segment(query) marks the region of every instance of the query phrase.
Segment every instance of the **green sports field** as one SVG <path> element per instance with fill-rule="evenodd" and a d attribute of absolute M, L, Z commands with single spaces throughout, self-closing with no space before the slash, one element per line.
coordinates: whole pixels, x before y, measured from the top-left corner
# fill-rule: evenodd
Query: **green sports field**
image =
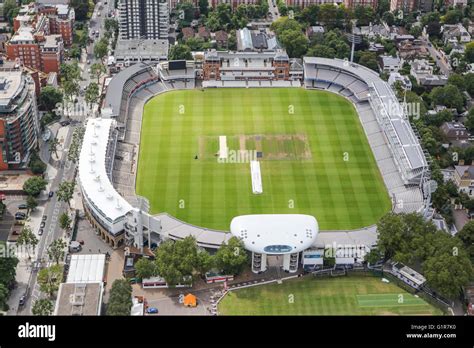
<path fill-rule="evenodd" d="M 137 193 L 149 198 L 152 213 L 166 212 L 184 221 L 209 228 L 228 230 L 231 219 L 237 215 L 267 213 L 298 213 L 315 215 L 322 229 L 353 229 L 373 224 L 390 209 L 390 201 L 377 166 L 354 107 L 349 101 L 332 93 L 294 88 L 284 89 L 218 89 L 175 91 L 165 93 L 154 98 L 145 105 L 143 120 L 136 187 Z M 247 161 L 238 153 L 256 155 L 261 165 L 263 193 L 259 195 L 252 194 L 250 163 L 228 163 Z M 219 136 L 226 136 L 229 155 L 226 163 L 218 163 Z"/>
<path fill-rule="evenodd" d="M 219 314 L 224 315 L 442 315 L 441 311 L 421 299 L 410 294 L 392 283 L 383 283 L 379 277 L 363 276 L 347 276 L 338 278 L 320 278 L 308 277 L 285 281 L 281 284 L 271 284 L 232 291 L 219 303 Z"/>

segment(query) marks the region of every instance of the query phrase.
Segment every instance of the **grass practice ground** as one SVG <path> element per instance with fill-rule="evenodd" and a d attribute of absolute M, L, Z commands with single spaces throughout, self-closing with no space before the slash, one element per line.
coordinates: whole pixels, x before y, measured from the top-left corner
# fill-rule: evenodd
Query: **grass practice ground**
<path fill-rule="evenodd" d="M 301 213 L 315 216 L 321 229 L 353 229 L 373 224 L 390 209 L 391 204 L 379 171 L 354 107 L 348 100 L 331 93 L 293 88 L 287 89 L 220 89 L 173 91 L 157 96 L 145 105 L 142 127 L 136 193 L 149 198 L 152 213 L 166 212 L 186 222 L 209 228 L 228 230 L 232 217 L 245 214 L 274 213 Z M 261 163 L 263 194 L 254 196 L 251 184 L 250 165 L 243 154 L 255 155 Z M 219 163 L 217 155 L 219 151 L 219 139 L 222 135 L 227 137 L 229 152 L 228 162 L 247 162 L 243 163 Z"/>
<path fill-rule="evenodd" d="M 281 284 L 271 284 L 232 291 L 219 303 L 219 314 L 224 315 L 442 315 L 441 311 L 421 299 L 410 294 L 392 283 L 383 283 L 379 277 L 363 276 L 347 276 L 338 278 L 320 278 L 308 277 L 285 281 Z"/>

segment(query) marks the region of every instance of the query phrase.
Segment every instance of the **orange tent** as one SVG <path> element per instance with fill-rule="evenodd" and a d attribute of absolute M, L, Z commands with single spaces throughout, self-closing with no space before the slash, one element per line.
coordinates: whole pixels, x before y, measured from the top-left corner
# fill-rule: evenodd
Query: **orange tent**
<path fill-rule="evenodd" d="M 187 294 L 184 298 L 184 303 L 183 301 L 184 306 L 189 307 L 196 307 L 197 305 L 197 297 L 192 294 Z"/>

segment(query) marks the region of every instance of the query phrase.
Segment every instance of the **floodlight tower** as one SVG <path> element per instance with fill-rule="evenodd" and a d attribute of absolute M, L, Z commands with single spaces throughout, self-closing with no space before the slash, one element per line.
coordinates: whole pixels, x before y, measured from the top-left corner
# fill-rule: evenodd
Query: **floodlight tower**
<path fill-rule="evenodd" d="M 356 25 L 357 20 L 351 20 L 352 26 L 352 28 L 351 33 L 346 34 L 347 37 L 350 43 L 351 42 L 352 43 L 350 60 L 351 64 L 353 61 L 354 53 L 356 44 L 360 44 L 362 41 L 362 37 L 360 33 L 360 29 L 357 28 Z"/>

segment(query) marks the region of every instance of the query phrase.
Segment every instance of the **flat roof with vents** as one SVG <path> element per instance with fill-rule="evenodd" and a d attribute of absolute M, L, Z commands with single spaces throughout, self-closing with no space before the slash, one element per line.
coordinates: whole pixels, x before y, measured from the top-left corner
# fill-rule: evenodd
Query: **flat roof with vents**
<path fill-rule="evenodd" d="M 315 242 L 319 229 L 317 221 L 313 216 L 298 214 L 261 214 L 257 215 L 244 215 L 236 217 L 231 221 L 231 233 L 243 241 L 245 248 L 250 251 L 258 253 L 271 254 L 288 254 L 302 251 L 310 247 Z"/>
<path fill-rule="evenodd" d="M 59 288 L 55 308 L 54 315 L 65 316 L 91 316 L 100 315 L 101 311 L 103 292 L 103 283 L 92 283 L 86 284 L 62 283 Z"/>

